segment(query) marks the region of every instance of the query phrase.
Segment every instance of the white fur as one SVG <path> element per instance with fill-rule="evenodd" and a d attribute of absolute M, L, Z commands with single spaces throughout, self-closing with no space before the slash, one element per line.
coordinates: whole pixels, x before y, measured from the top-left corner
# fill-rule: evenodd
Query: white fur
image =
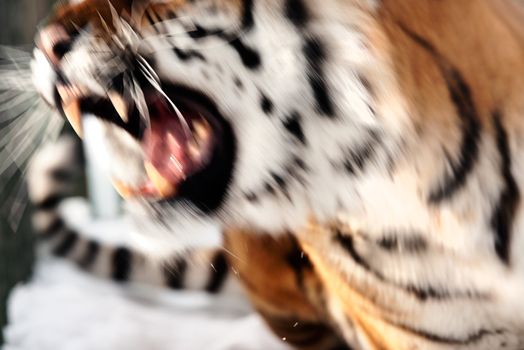
<path fill-rule="evenodd" d="M 352 261 L 340 247 L 334 247 L 329 233 L 310 241 L 326 262 L 340 270 L 352 284 L 368 287 L 377 302 L 388 305 L 391 318 L 442 334 L 460 337 L 479 328 L 504 328 L 516 336 L 506 338 L 511 346 L 524 342 L 516 337 L 524 327 L 524 305 L 516 296 L 524 284 L 520 271 L 509 272 L 499 263 L 493 248 L 493 237 L 488 218 L 501 187 L 498 154 L 492 139 L 483 138 L 479 146 L 483 154 L 467 184 L 450 202 L 432 207 L 427 202 L 428 195 L 438 184 L 439 175 L 450 166 L 442 158 L 442 135 L 435 133 L 422 142 L 413 131 L 411 111 L 390 65 L 391 57 L 381 56 L 371 49 L 364 28 L 373 18 L 364 9 L 376 8 L 377 1 L 352 2 L 327 1 L 320 6 L 312 1 L 306 2 L 315 15 L 305 34 L 299 31 L 282 14 L 283 1 L 255 1 L 255 26 L 252 31 L 241 33 L 242 42 L 260 51 L 263 64 L 257 72 L 243 67 L 238 54 L 223 40 L 212 36 L 197 42 L 185 38 L 178 23 L 166 23 L 163 29 L 176 34 L 167 46 L 164 38 L 152 37 L 146 38 L 161 79 L 198 89 L 215 101 L 234 129 L 238 146 L 238 155 L 231 184 L 225 201 L 219 211 L 206 216 L 189 203 L 179 203 L 159 208 L 139 201 L 129 203 L 135 217 L 142 225 L 140 245 L 153 254 L 162 256 L 186 245 L 201 245 L 206 233 L 214 236 L 219 244 L 219 227 L 243 226 L 277 234 L 286 230 L 301 231 L 312 216 L 321 224 L 337 221 L 357 232 L 365 232 L 369 239 L 379 239 L 384 231 L 421 232 L 432 247 L 423 257 L 403 256 L 392 257 L 376 249 L 368 242 L 355 236 L 355 248 L 393 282 L 425 286 L 431 283 L 446 290 L 481 290 L 493 298 L 480 305 L 466 298 L 441 303 L 431 302 L 423 303 L 402 293 L 397 289 L 382 283 Z M 330 120 L 318 114 L 306 74 L 307 64 L 301 51 L 304 35 L 320 37 L 329 55 L 324 72 L 339 118 Z M 133 140 L 115 127 L 103 125 L 112 140 L 108 150 L 115 159 L 112 172 L 124 181 L 137 182 L 143 175 L 142 154 Z M 347 149 L 356 149 L 365 142 L 369 131 L 379 133 L 381 144 L 366 169 L 365 176 L 351 176 L 332 165 L 345 159 Z M 67 57 L 65 71 L 88 86 L 96 85 L 91 75 L 93 67 L 101 64 L 100 57 L 94 57 L 80 41 Z M 264 194 L 264 186 L 271 181 L 270 174 L 283 172 L 294 156 L 302 159 L 308 167 L 303 184 L 295 178 L 288 183 L 289 198 L 279 192 L 275 195 Z M 231 11 L 212 16 L 202 9 L 188 7 L 181 15 L 202 25 L 216 26 L 232 30 L 238 27 L 238 17 Z M 295 110 L 300 113 L 307 146 L 299 146 L 282 126 L 282 120 Z M 174 44 L 182 49 L 197 50 L 206 56 L 206 63 L 196 60 L 181 62 L 167 47 Z M 260 109 L 260 90 L 270 97 L 276 107 L 273 116 L 266 116 Z M 400 337 L 402 345 L 427 349 L 431 346 L 411 337 Z M 358 331 L 346 331 L 348 339 L 365 348 L 366 341 Z M 495 349 L 500 345 L 496 336 L 474 346 L 484 349 Z M 373 97 L 357 76 L 364 74 L 374 87 Z M 46 69 L 36 54 L 35 76 L 43 76 Z M 522 174 L 523 161 L 519 157 L 515 163 L 514 174 Z M 237 76 L 244 85 L 244 91 L 237 91 L 232 76 Z M 245 193 L 257 193 L 259 201 L 252 203 L 245 198 Z M 160 209 L 163 221 L 158 223 L 151 214 Z M 119 154 L 121 147 L 131 154 L 130 161 Z M 396 160 L 395 169 L 387 169 L 390 157 Z M 524 244 L 521 233 L 515 239 L 518 248 Z M 524 218 L 520 213 L 516 226 L 522 229 Z M 458 135 L 451 133 L 448 140 L 456 141 Z M 456 142 L 448 142 L 451 153 Z M 100 95 L 99 86 L 91 89 Z M 37 86 L 47 95 L 43 84 Z"/>

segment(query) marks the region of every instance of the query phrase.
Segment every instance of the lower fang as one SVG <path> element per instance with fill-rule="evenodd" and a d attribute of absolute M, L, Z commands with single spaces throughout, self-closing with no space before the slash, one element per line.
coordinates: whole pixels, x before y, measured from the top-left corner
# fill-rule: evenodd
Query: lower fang
<path fill-rule="evenodd" d="M 171 183 L 160 174 L 154 166 L 151 163 L 147 162 L 144 165 L 144 166 L 149 179 L 157 191 L 159 196 L 163 198 L 167 198 L 172 197 L 176 195 L 177 190 L 176 186 Z"/>
<path fill-rule="evenodd" d="M 192 159 L 196 159 L 198 160 L 201 158 L 202 154 L 202 153 L 199 147 L 192 142 L 190 143 L 189 144 L 188 149 Z"/>
<path fill-rule="evenodd" d="M 131 189 L 131 187 L 118 180 L 113 180 L 112 182 L 113 186 L 122 198 L 127 199 L 133 197 L 135 193 L 136 192 Z"/>
<path fill-rule="evenodd" d="M 196 133 L 196 134 L 200 140 L 204 140 L 208 138 L 210 134 L 208 125 L 204 122 L 196 121 L 194 122 L 193 123 L 193 127 Z"/>

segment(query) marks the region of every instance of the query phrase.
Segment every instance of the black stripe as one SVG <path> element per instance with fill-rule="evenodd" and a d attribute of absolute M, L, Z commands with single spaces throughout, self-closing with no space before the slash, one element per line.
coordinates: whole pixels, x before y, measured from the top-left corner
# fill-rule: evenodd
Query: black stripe
<path fill-rule="evenodd" d="M 58 232 L 64 228 L 65 228 L 65 224 L 63 220 L 59 217 L 55 217 L 51 223 L 47 228 L 40 232 L 40 233 L 37 238 L 46 239 L 50 239 L 54 237 L 58 234 Z"/>
<path fill-rule="evenodd" d="M 205 288 L 206 291 L 210 293 L 215 293 L 219 292 L 221 288 L 224 283 L 228 273 L 228 266 L 227 261 L 223 253 L 220 252 L 215 255 L 212 262 L 212 266 L 210 280 L 208 284 Z"/>
<path fill-rule="evenodd" d="M 112 259 L 112 266 L 113 270 L 111 275 L 112 279 L 118 282 L 124 282 L 128 281 L 131 273 L 132 255 L 131 251 L 127 248 L 123 247 L 119 247 L 113 252 Z"/>
<path fill-rule="evenodd" d="M 261 313 L 274 333 L 280 337 L 285 338 L 286 343 L 300 349 L 304 348 L 311 349 L 326 349 L 326 344 L 333 344 L 339 341 L 337 335 L 332 328 L 323 323 L 300 319 L 296 315 L 288 317 L 279 316 L 265 312 Z M 339 348 L 342 349 L 349 349 L 347 348 Z"/>
<path fill-rule="evenodd" d="M 259 201 L 259 197 L 254 193 L 250 192 L 246 193 L 244 193 L 244 196 L 247 201 L 252 203 L 257 202 Z"/>
<path fill-rule="evenodd" d="M 75 176 L 75 172 L 68 169 L 64 169 L 58 168 L 54 169 L 50 172 L 50 176 L 54 181 L 62 183 L 71 183 Z"/>
<path fill-rule="evenodd" d="M 351 258 L 359 265 L 364 269 L 368 271 L 372 271 L 371 267 L 368 264 L 356 251 L 354 244 L 353 237 L 350 235 L 344 235 L 338 230 L 335 235 L 335 241 L 344 248 L 346 252 L 350 254 Z M 379 279 L 383 279 L 382 275 L 378 273 L 372 273 L 379 277 Z"/>
<path fill-rule="evenodd" d="M 289 133 L 297 139 L 300 143 L 304 145 L 306 144 L 306 140 L 301 124 L 301 117 L 299 113 L 295 111 L 283 122 L 284 126 Z"/>
<path fill-rule="evenodd" d="M 517 207 L 520 201 L 520 196 L 519 189 L 511 170 L 512 164 L 511 153 L 509 145 L 507 132 L 502 124 L 499 112 L 493 114 L 493 120 L 495 128 L 497 149 L 500 155 L 500 170 L 504 183 L 503 188 L 491 219 L 491 225 L 496 234 L 495 241 L 495 250 L 500 259 L 508 265 L 510 261 L 510 250 L 512 226 L 514 221 Z"/>
<path fill-rule="evenodd" d="M 304 27 L 307 23 L 309 19 L 309 13 L 307 8 L 303 1 L 304 0 L 287 0 L 285 4 L 285 15 L 296 27 L 300 29 Z"/>
<path fill-rule="evenodd" d="M 172 289 L 179 290 L 184 287 L 184 278 L 186 274 L 187 270 L 187 261 L 183 258 L 176 259 L 173 265 L 169 264 L 163 267 L 163 272 L 165 280 L 167 286 Z"/>
<path fill-rule="evenodd" d="M 452 162 L 451 167 L 451 174 L 447 173 L 444 176 L 444 180 L 439 188 L 430 193 L 429 201 L 433 203 L 438 203 L 451 198 L 456 192 L 462 188 L 473 169 L 478 158 L 479 150 L 479 143 L 481 127 L 477 110 L 472 97 L 471 90 L 459 71 L 436 50 L 433 45 L 426 40 L 402 25 L 400 25 L 404 32 L 415 42 L 427 51 L 434 59 L 446 83 L 451 100 L 459 117 L 461 122 L 462 136 L 458 162 Z"/>
<path fill-rule="evenodd" d="M 161 34 L 159 32 L 159 30 L 155 25 L 156 21 L 152 18 L 150 11 L 145 11 L 145 16 L 150 25 L 151 25 L 157 34 Z"/>
<path fill-rule="evenodd" d="M 292 236 L 290 236 L 291 242 L 293 243 L 291 250 L 286 257 L 286 261 L 293 271 L 295 275 L 297 285 L 301 288 L 303 288 L 304 278 L 304 272 L 312 270 L 313 266 L 307 255 L 302 250 L 297 240 Z"/>
<path fill-rule="evenodd" d="M 245 45 L 242 40 L 238 37 L 236 37 L 227 42 L 234 48 L 240 57 L 244 66 L 252 70 L 257 69 L 261 64 L 261 58 L 259 53 L 254 49 Z"/>
<path fill-rule="evenodd" d="M 63 194 L 57 193 L 53 193 L 53 194 L 47 197 L 41 201 L 35 203 L 34 205 L 37 210 L 48 210 L 55 209 L 58 205 L 65 197 Z"/>
<path fill-rule="evenodd" d="M 53 254 L 58 257 L 64 257 L 68 254 L 69 254 L 76 244 L 78 240 L 78 234 L 72 231 L 68 231 L 70 232 L 65 233 L 61 241 L 53 250 Z"/>
<path fill-rule="evenodd" d="M 79 264 L 82 268 L 87 269 L 91 267 L 94 263 L 99 253 L 100 249 L 100 244 L 94 240 L 90 240 L 87 244 L 86 249 L 82 258 L 80 259 Z"/>
<path fill-rule="evenodd" d="M 356 146 L 355 148 L 349 149 L 346 153 L 343 165 L 346 170 L 350 175 L 354 175 L 358 172 L 363 172 L 367 164 L 372 160 L 375 155 L 376 149 L 380 141 L 378 134 L 374 131 L 369 131 L 368 133 L 369 135 L 367 139 L 361 143 Z"/>
<path fill-rule="evenodd" d="M 308 64 L 307 71 L 308 80 L 313 92 L 316 102 L 318 111 L 323 114 L 329 117 L 334 117 L 334 106 L 329 93 L 329 89 L 326 83 L 326 79 L 324 73 L 324 65 L 327 57 L 325 48 L 318 38 L 313 37 L 306 40 L 303 47 L 303 51 Z"/>
<path fill-rule="evenodd" d="M 205 57 L 199 52 L 194 50 L 187 50 L 185 51 L 175 47 L 174 49 L 173 47 L 173 51 L 178 58 L 182 61 L 188 61 L 193 59 L 195 60 L 199 60 L 205 62 L 207 61 Z"/>
<path fill-rule="evenodd" d="M 468 86 L 457 71 L 450 72 L 447 78 L 448 88 L 458 113 L 461 118 L 462 124 L 462 138 L 460 150 L 460 158 L 458 163 L 452 163 L 452 174 L 444 176 L 444 181 L 440 188 L 430 194 L 430 202 L 437 203 L 450 198 L 466 183 L 466 179 L 472 171 L 478 158 L 480 133 L 481 128 L 477 113 Z"/>
<path fill-rule="evenodd" d="M 418 234 L 408 234 L 410 235 L 403 234 L 401 235 L 393 233 L 386 234 L 377 241 L 378 246 L 385 250 L 390 252 L 413 253 L 419 253 L 425 251 L 428 247 L 428 243 L 422 235 Z"/>
<path fill-rule="evenodd" d="M 222 38 L 225 34 L 225 30 L 219 28 L 211 29 L 205 28 L 200 25 L 196 24 L 192 25 L 194 26 L 188 27 L 187 28 L 186 27 L 188 36 L 195 40 L 199 40 L 209 36 L 217 36 Z"/>
<path fill-rule="evenodd" d="M 260 67 L 262 61 L 259 52 L 245 44 L 241 39 L 241 35 L 238 33 L 229 34 L 222 29 L 217 28 L 213 29 L 205 28 L 197 24 L 195 26 L 188 30 L 188 35 L 193 39 L 197 41 L 211 36 L 219 38 L 232 47 L 238 54 L 244 66 L 249 69 L 254 70 Z"/>
<path fill-rule="evenodd" d="M 71 50 L 72 44 L 72 40 L 67 39 L 69 40 L 63 40 L 56 43 L 52 48 L 52 50 L 57 59 L 62 59 L 65 55 L 67 53 Z"/>
<path fill-rule="evenodd" d="M 247 191 L 243 193 L 244 197 L 251 203 L 257 203 L 265 193 L 272 195 L 276 195 L 277 193 L 276 188 L 280 189 L 287 199 L 291 200 L 290 194 L 287 190 L 288 184 L 294 179 L 303 185 L 307 184 L 302 174 L 309 171 L 309 168 L 305 162 L 297 156 L 293 156 L 293 158 L 289 160 L 288 164 L 284 170 L 280 173 L 272 172 L 270 174 L 271 178 L 264 183 L 263 189 L 255 191 Z"/>
<path fill-rule="evenodd" d="M 262 109 L 264 113 L 268 115 L 272 113 L 274 108 L 273 102 L 264 94 L 262 92 L 261 96 L 261 100 L 260 105 L 261 103 L 261 109 Z"/>
<path fill-rule="evenodd" d="M 468 334 L 463 337 L 458 338 L 445 335 L 440 335 L 423 330 L 419 329 L 413 328 L 409 326 L 389 321 L 391 324 L 405 332 L 406 332 L 430 342 L 443 344 L 450 345 L 459 345 L 463 346 L 470 345 L 476 343 L 485 337 L 490 336 L 499 335 L 505 333 L 501 330 L 491 330 L 481 329 L 474 333 Z"/>
<path fill-rule="evenodd" d="M 254 25 L 254 13 L 253 15 L 254 7 L 254 0 L 244 0 L 243 12 L 242 19 L 242 27 L 246 30 L 251 30 Z"/>
<path fill-rule="evenodd" d="M 466 299 L 486 299 L 487 295 L 483 293 L 466 291 L 455 291 L 443 290 L 430 286 L 417 286 L 409 284 L 404 285 L 387 279 L 383 274 L 372 267 L 369 264 L 356 250 L 354 245 L 353 236 L 349 235 L 343 235 L 340 231 L 336 231 L 334 238 L 335 242 L 339 244 L 350 256 L 355 263 L 382 282 L 403 290 L 413 295 L 420 301 L 425 301 L 429 299 L 439 300 L 463 298 Z"/>
<path fill-rule="evenodd" d="M 276 185 L 288 200 L 292 200 L 291 199 L 288 189 L 288 180 L 290 180 L 290 178 L 285 178 L 275 173 L 271 173 L 271 177 L 274 182 Z M 267 189 L 270 194 L 276 194 L 275 189 L 270 183 L 266 184 L 266 191 Z"/>
<path fill-rule="evenodd" d="M 335 346 L 329 349 L 330 350 L 353 350 L 353 348 L 348 345 L 344 344 L 338 344 L 340 345 L 335 345 Z"/>

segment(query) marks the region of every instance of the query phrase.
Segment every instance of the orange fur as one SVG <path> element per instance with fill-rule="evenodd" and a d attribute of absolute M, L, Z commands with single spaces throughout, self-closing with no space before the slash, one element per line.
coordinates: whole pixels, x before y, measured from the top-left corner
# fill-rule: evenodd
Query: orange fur
<path fill-rule="evenodd" d="M 390 59 L 396 79 L 408 104 L 410 116 L 414 121 L 418 138 L 412 142 L 447 142 L 443 146 L 451 155 L 457 152 L 460 135 L 457 130 L 456 113 L 443 77 L 438 58 L 457 69 L 471 88 L 472 95 L 483 129 L 492 132 L 491 117 L 498 109 L 504 117 L 503 123 L 511 126 L 511 132 L 524 132 L 524 119 L 515 117 L 516 113 L 503 113 L 509 111 L 524 111 L 524 75 L 514 72 L 524 72 L 524 16 L 518 13 L 523 11 L 507 0 L 382 0 L 377 13 L 373 14 L 368 34 L 373 50 L 377 50 Z M 310 229 L 297 235 L 299 242 L 289 236 L 274 237 L 232 229 L 227 235 L 226 246 L 233 254 L 230 263 L 238 273 L 253 303 L 278 335 L 287 339 L 290 343 L 305 349 L 320 349 L 340 342 L 340 331 L 326 309 L 326 298 L 339 299 L 344 312 L 367 336 L 374 349 L 396 350 L 406 346 L 397 335 L 404 333 L 384 324 L 381 319 L 387 312 L 388 305 L 399 301 L 385 297 L 383 292 L 370 285 L 357 289 L 331 264 L 327 263 L 324 254 L 329 251 L 330 227 L 319 227 L 312 225 Z M 87 0 L 78 5 L 65 7 L 58 10 L 54 20 L 70 29 L 92 22 L 100 26 L 100 17 L 109 23 L 111 13 L 106 0 Z M 184 5 L 185 1 L 180 0 L 143 9 L 161 19 L 171 9 Z M 311 259 L 311 267 L 306 263 L 294 268 L 288 260 L 303 249 Z M 132 14 L 128 2 L 112 0 L 112 4 L 121 15 Z M 229 5 L 238 11 L 242 1 L 216 1 L 222 6 Z M 313 337 L 321 338 L 326 343 L 304 344 Z M 429 47 L 425 47 L 415 38 L 421 38 Z M 317 249 L 325 243 L 325 251 Z"/>

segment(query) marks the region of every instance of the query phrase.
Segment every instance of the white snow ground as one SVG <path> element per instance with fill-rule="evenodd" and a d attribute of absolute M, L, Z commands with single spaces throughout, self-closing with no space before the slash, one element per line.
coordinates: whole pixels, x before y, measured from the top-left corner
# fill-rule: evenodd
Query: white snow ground
<path fill-rule="evenodd" d="M 131 286 L 124 287 L 89 275 L 81 271 L 68 262 L 50 257 L 40 257 L 31 283 L 18 285 L 9 297 L 8 310 L 10 323 L 4 330 L 5 340 L 4 350 L 215 350 L 289 350 L 284 341 L 272 335 L 259 316 L 243 307 L 243 300 L 232 300 L 226 296 L 213 297 L 197 292 L 175 292 L 159 288 Z M 76 217 L 80 217 L 77 210 Z"/>
<path fill-rule="evenodd" d="M 221 301 L 196 293 L 179 293 L 158 290 L 146 292 L 132 288 L 119 287 L 107 281 L 98 280 L 79 271 L 65 262 L 54 259 L 39 262 L 35 277 L 31 283 L 18 286 L 11 295 L 8 307 L 10 324 L 4 331 L 6 339 L 5 350 L 191 350 L 251 350 L 288 349 L 282 341 L 274 337 L 255 313 L 242 314 L 217 311 L 215 304 Z"/>

